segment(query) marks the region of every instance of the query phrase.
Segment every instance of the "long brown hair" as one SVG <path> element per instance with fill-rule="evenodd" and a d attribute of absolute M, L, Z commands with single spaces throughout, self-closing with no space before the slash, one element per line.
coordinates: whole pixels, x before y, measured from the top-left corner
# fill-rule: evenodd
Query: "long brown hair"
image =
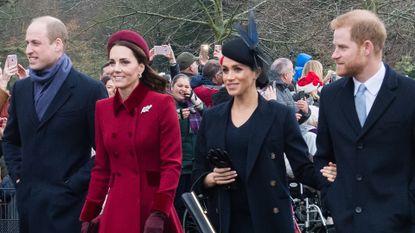
<path fill-rule="evenodd" d="M 140 81 L 141 82 L 149 88 L 153 90 L 161 93 L 165 93 L 166 91 L 167 81 L 152 69 L 149 64 L 149 60 L 142 49 L 133 43 L 126 41 L 121 40 L 114 43 L 114 45 L 124 46 L 132 50 L 133 53 L 138 62 L 144 64 L 145 66 L 144 72 L 142 74 Z"/>

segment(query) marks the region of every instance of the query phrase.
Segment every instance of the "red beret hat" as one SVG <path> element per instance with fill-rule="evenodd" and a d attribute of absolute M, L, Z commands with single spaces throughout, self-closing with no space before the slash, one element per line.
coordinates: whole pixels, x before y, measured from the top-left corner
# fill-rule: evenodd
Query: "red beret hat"
<path fill-rule="evenodd" d="M 149 48 L 146 41 L 145 40 L 141 35 L 136 32 L 129 30 L 121 30 L 117 32 L 116 32 L 110 36 L 109 40 L 108 38 L 107 49 L 108 53 L 115 43 L 115 42 L 120 41 L 127 41 L 132 43 L 136 45 L 142 49 L 147 57 L 148 59 L 149 57 Z"/>

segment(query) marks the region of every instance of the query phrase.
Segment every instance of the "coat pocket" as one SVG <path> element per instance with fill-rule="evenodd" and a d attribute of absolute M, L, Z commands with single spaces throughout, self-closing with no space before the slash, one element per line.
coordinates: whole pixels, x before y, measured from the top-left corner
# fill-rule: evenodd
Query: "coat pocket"
<path fill-rule="evenodd" d="M 75 193 L 72 189 L 65 184 L 53 187 L 53 192 L 48 193 L 48 197 L 51 200 L 48 209 L 49 214 L 52 219 L 60 218 L 69 214 L 73 209 L 81 206 L 82 196 L 86 194 L 83 193 L 79 194 Z"/>
<path fill-rule="evenodd" d="M 159 186 L 160 182 L 160 172 L 158 171 L 146 171 L 147 184 L 150 186 L 157 186 L 155 187 Z"/>

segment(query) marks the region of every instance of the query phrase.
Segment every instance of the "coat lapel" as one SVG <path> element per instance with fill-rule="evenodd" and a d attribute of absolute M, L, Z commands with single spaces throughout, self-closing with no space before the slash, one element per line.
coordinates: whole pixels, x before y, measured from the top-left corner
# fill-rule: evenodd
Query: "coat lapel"
<path fill-rule="evenodd" d="M 391 71 L 391 69 L 387 66 L 386 74 L 378 94 L 368 115 L 362 130 L 360 134 L 359 133 L 359 138 L 366 134 L 379 118 L 384 113 L 394 100 L 396 96 L 394 89 L 398 87 L 398 83 L 395 75 Z"/>
<path fill-rule="evenodd" d="M 252 125 L 256 128 L 252 132 L 250 136 L 248 146 L 246 174 L 246 180 L 248 180 L 250 174 L 260 153 L 260 150 L 267 134 L 272 125 L 272 123 L 275 117 L 275 111 L 270 111 L 268 105 L 267 101 L 259 94 L 259 103 L 257 111 L 255 117 L 252 118 Z"/>
<path fill-rule="evenodd" d="M 217 148 L 226 149 L 226 132 L 228 121 L 229 121 L 230 111 L 231 105 L 232 107 L 233 100 L 230 100 L 223 105 L 217 113 L 216 119 L 214 119 L 215 123 L 215 127 L 212 127 L 214 131 L 213 135 L 215 136 L 213 141 L 212 139 L 212 146 Z M 212 148 L 207 148 L 210 149 Z"/>
<path fill-rule="evenodd" d="M 354 83 L 352 78 L 347 78 L 347 80 L 338 95 L 338 102 L 337 106 L 340 108 L 343 113 L 343 115 L 346 119 L 346 120 L 357 135 L 361 130 L 361 128 L 357 113 L 356 111 L 354 97 Z"/>
<path fill-rule="evenodd" d="M 24 99 L 25 97 L 24 103 L 31 103 L 26 105 L 29 107 L 28 112 L 32 116 L 30 117 L 33 124 L 33 125 L 37 125 L 39 124 L 39 120 L 35 109 L 34 98 L 34 85 L 33 81 L 31 81 L 27 83 L 27 87 L 24 89 L 27 89 L 27 91 L 21 91 L 25 93 Z"/>
<path fill-rule="evenodd" d="M 229 123 L 230 109 L 234 100 L 232 99 L 221 106 L 221 107 L 213 117 L 214 117 L 215 124 L 209 129 L 212 129 L 213 135 L 211 143 L 209 143 L 210 148 L 207 148 L 207 150 L 214 148 L 220 148 L 226 151 L 226 142 L 227 124 Z M 230 195 L 229 191 L 221 188 L 217 189 L 219 193 L 218 194 L 219 202 L 221 203 L 218 208 L 220 221 L 224 224 L 221 224 L 220 229 L 216 229 L 221 232 L 229 232 L 230 214 Z"/>
<path fill-rule="evenodd" d="M 67 78 L 64 82 L 49 106 L 40 122 L 38 129 L 42 127 L 60 108 L 69 98 L 72 94 L 72 89 L 75 85 L 75 79 L 70 73 Z"/>

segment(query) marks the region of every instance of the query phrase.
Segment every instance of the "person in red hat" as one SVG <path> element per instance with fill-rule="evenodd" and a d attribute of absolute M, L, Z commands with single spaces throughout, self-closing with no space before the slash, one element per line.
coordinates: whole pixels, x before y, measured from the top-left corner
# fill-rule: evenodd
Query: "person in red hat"
<path fill-rule="evenodd" d="M 318 105 L 319 97 L 319 91 L 323 86 L 324 84 L 316 73 L 312 71 L 309 71 L 306 75 L 298 80 L 297 85 L 297 91 L 300 92 L 304 92 L 304 93 L 307 98 L 311 97 L 309 103 L 309 105 L 314 105 L 312 104 Z"/>
<path fill-rule="evenodd" d="M 149 65 L 149 51 L 147 43 L 141 35 L 133 31 L 123 30 L 115 33 L 109 38 L 107 47 L 111 78 L 117 89 L 115 96 L 101 101 L 97 102 L 95 123 L 96 127 L 96 160 L 92 173 L 87 198 L 80 216 L 83 226 L 82 232 L 90 232 L 99 217 L 99 233 L 112 233 L 116 232 L 129 233 L 160 233 L 164 232 L 173 233 L 182 232 L 181 225 L 173 204 L 174 197 L 179 181 L 182 155 L 180 129 L 173 97 L 164 93 L 167 81 L 158 75 Z M 99 216 L 107 193 L 108 195 L 102 217 Z"/>

